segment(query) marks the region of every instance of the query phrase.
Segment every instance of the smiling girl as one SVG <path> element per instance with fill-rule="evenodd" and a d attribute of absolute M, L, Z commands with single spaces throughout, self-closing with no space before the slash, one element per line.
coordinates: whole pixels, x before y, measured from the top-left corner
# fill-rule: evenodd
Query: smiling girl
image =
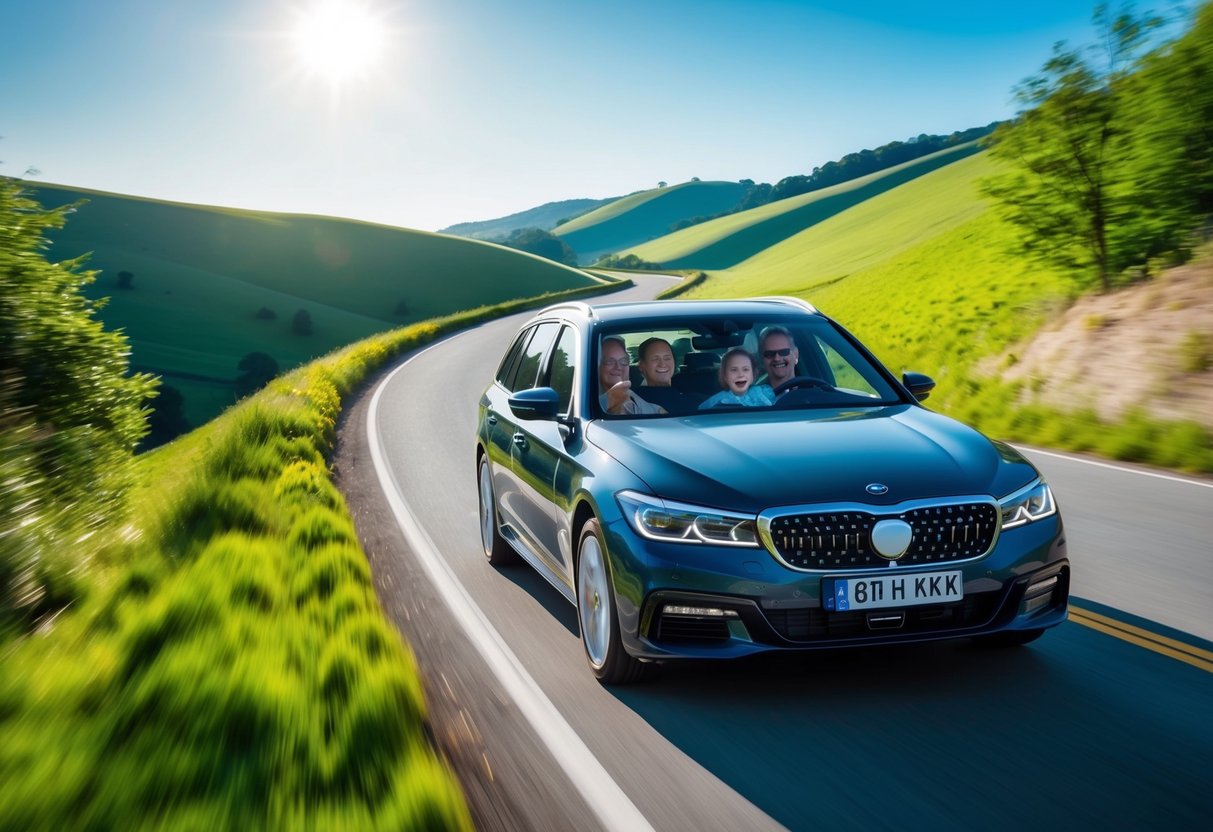
<path fill-rule="evenodd" d="M 757 359 L 744 348 L 739 347 L 728 350 L 723 357 L 719 373 L 719 379 L 723 390 L 709 398 L 699 408 L 705 409 L 721 405 L 746 406 L 765 406 L 774 404 L 774 398 L 769 387 L 764 386 L 758 387 L 753 386 L 758 369 Z"/>

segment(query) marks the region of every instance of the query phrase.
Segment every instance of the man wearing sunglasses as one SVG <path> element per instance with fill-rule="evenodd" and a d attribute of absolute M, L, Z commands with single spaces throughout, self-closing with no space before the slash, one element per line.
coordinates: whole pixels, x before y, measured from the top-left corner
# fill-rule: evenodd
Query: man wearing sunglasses
<path fill-rule="evenodd" d="M 777 388 L 782 384 L 796 376 L 796 368 L 799 358 L 798 350 L 789 331 L 781 326 L 769 326 L 762 331 L 759 341 L 760 347 L 760 356 L 767 373 L 766 383 L 773 389 Z"/>

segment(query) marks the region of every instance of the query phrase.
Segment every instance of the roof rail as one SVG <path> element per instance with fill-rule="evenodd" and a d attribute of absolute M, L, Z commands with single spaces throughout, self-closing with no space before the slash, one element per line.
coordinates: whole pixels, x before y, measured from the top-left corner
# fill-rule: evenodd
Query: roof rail
<path fill-rule="evenodd" d="M 797 306 L 807 311 L 815 313 L 820 312 L 817 308 L 804 299 L 790 296 L 762 296 L 751 298 L 753 300 L 760 301 L 777 302 Z"/>
<path fill-rule="evenodd" d="M 545 314 L 563 308 L 569 308 L 574 309 L 590 318 L 594 318 L 594 313 L 593 308 L 588 303 L 581 301 L 564 301 L 545 307 L 535 314 Z"/>

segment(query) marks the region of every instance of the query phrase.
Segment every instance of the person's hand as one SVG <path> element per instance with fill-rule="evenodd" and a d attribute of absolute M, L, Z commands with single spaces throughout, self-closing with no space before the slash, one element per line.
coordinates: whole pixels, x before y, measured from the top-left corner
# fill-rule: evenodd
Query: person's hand
<path fill-rule="evenodd" d="M 625 412 L 624 406 L 630 397 L 630 392 L 631 382 L 628 380 L 624 380 L 617 383 L 607 390 L 607 411 L 612 414 L 621 414 Z"/>

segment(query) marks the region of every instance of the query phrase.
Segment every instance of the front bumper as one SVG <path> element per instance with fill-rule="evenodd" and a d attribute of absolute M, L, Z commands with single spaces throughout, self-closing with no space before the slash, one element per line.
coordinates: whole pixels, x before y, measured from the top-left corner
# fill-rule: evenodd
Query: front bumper
<path fill-rule="evenodd" d="M 935 569 L 962 569 L 965 597 L 957 602 L 861 611 L 830 612 L 823 608 L 820 596 L 821 579 L 842 573 L 805 573 L 786 569 L 763 549 L 728 550 L 660 544 L 636 538 L 625 525 L 614 525 L 608 533 L 623 643 L 629 653 L 643 659 L 735 658 L 759 653 L 962 638 L 1007 631 L 1043 629 L 1062 623 L 1067 617 L 1070 571 L 1060 516 L 1005 534 L 992 552 L 977 560 L 955 565 L 939 564 Z M 928 569 L 905 570 L 909 576 Z"/>

